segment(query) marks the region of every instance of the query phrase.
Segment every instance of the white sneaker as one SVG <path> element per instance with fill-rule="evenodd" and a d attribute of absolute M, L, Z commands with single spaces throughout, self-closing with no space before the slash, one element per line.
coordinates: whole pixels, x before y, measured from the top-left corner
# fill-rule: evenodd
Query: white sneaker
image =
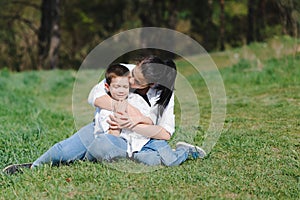
<path fill-rule="evenodd" d="M 179 148 L 183 148 L 187 150 L 188 150 L 189 154 L 190 155 L 195 159 L 200 158 L 204 158 L 206 156 L 206 152 L 201 148 L 185 142 L 178 142 L 176 145 L 176 149 Z"/>

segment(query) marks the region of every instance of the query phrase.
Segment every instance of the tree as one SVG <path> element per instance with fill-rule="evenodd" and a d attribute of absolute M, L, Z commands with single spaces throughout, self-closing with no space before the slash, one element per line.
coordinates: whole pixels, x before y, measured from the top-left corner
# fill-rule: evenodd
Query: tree
<path fill-rule="evenodd" d="M 247 18 L 248 18 L 247 38 L 247 44 L 249 44 L 254 41 L 261 41 L 263 40 L 262 31 L 266 28 L 265 13 L 266 0 L 258 0 L 260 1 L 254 0 L 248 0 L 247 5 L 248 10 L 248 14 Z"/>
<path fill-rule="evenodd" d="M 255 1 L 248 0 L 248 21 L 247 38 L 247 44 L 249 44 L 254 41 L 254 27 L 255 25 L 254 26 L 255 21 L 254 16 L 255 18 L 255 10 L 254 5 L 255 7 Z"/>
<path fill-rule="evenodd" d="M 6 67 L 16 71 L 43 69 L 66 68 L 77 69 L 87 54 L 97 45 L 104 40 L 121 31 L 144 26 L 164 27 L 176 30 L 188 35 L 201 44 L 207 51 L 224 50 L 226 45 L 237 48 L 246 42 L 262 41 L 274 35 L 288 34 L 298 38 L 300 4 L 298 0 L 251 0 L 230 1 L 220 0 L 216 1 L 210 0 L 191 0 L 187 1 L 171 0 L 160 1 L 154 0 L 96 0 L 88 2 L 81 0 L 68 1 L 64 0 L 0 0 L 0 68 Z M 152 38 L 156 41 L 167 41 L 170 46 L 175 45 L 172 38 L 163 39 L 153 35 L 147 35 L 147 39 Z M 160 55 L 169 56 L 166 52 Z"/>
<path fill-rule="evenodd" d="M 221 51 L 225 50 L 225 35 L 224 37 L 225 33 L 225 22 L 224 7 L 224 0 L 220 0 L 220 42 L 221 48 L 220 46 Z"/>
<path fill-rule="evenodd" d="M 255 33 L 257 42 L 258 41 L 263 41 L 263 37 L 264 39 L 262 32 L 266 27 L 266 14 L 265 10 L 266 4 L 266 0 L 259 0 L 257 6 L 257 13 L 255 18 L 256 22 Z"/>
<path fill-rule="evenodd" d="M 298 35 L 299 11 L 300 6 L 299 1 L 293 0 L 278 0 L 277 2 L 276 0 L 279 9 L 282 23 L 282 30 L 283 34 L 287 34 L 297 37 Z"/>
<path fill-rule="evenodd" d="M 142 26 L 147 27 L 166 27 L 172 29 L 176 29 L 178 18 L 179 1 L 177 0 L 169 1 L 171 0 L 161 1 L 150 0 L 148 1 L 136 1 L 137 7 L 136 5 L 138 16 L 141 21 Z M 171 48 L 174 47 L 174 38 L 160 38 L 154 35 L 150 38 L 149 34 L 144 32 L 142 29 L 141 34 L 141 40 L 142 46 L 147 47 L 147 42 L 148 44 L 150 40 L 153 43 L 160 43 L 161 39 L 165 41 L 163 42 Z M 149 49 L 143 52 L 148 53 L 155 53 L 159 52 L 160 56 L 172 58 L 174 54 L 169 52 L 157 50 Z"/>
<path fill-rule="evenodd" d="M 37 21 L 32 17 L 37 15 L 39 11 L 39 5 L 36 0 L 30 2 L 26 2 L 21 0 L 2 0 L 0 3 L 0 18 L 2 19 L 0 22 L 1 29 L 0 32 L 0 61 L 1 67 L 7 67 L 12 70 L 16 71 L 20 71 L 28 69 L 33 67 L 36 63 L 36 50 L 35 45 L 37 41 L 35 37 L 38 31 Z"/>
<path fill-rule="evenodd" d="M 43 0 L 41 6 L 41 24 L 39 29 L 38 38 L 39 39 L 38 46 L 39 69 L 53 69 L 57 67 L 58 61 L 58 52 L 60 44 L 60 40 L 59 19 L 59 6 L 60 0 Z"/>

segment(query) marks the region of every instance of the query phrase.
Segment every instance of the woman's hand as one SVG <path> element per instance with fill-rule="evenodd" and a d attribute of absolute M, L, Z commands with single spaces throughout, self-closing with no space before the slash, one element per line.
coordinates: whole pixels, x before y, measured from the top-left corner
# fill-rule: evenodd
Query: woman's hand
<path fill-rule="evenodd" d="M 171 137 L 170 133 L 165 129 L 162 127 L 157 125 L 153 125 L 153 123 L 150 118 L 145 117 L 138 109 L 133 106 L 129 104 L 127 104 L 127 110 L 126 108 L 124 112 L 124 108 L 121 102 L 119 102 L 120 104 L 114 106 L 116 113 L 115 111 L 113 115 L 110 115 L 110 120 L 106 121 L 110 124 L 110 129 L 119 130 L 125 128 L 129 129 L 139 134 L 143 135 L 147 137 L 158 139 L 169 140 Z"/>
<path fill-rule="evenodd" d="M 110 128 L 113 129 L 125 129 L 123 128 L 131 129 L 135 126 L 136 126 L 137 123 L 132 120 L 127 113 L 128 112 L 117 112 L 119 113 L 114 113 L 114 115 L 110 115 L 110 120 L 106 121 L 110 124 Z"/>
<path fill-rule="evenodd" d="M 118 124 L 120 129 L 124 128 L 131 129 L 134 125 L 135 127 L 136 123 L 135 121 L 131 119 L 131 115 L 130 117 L 128 113 L 128 108 L 130 107 L 127 101 L 118 101 L 114 106 L 114 115 L 110 118 Z"/>
<path fill-rule="evenodd" d="M 114 115 L 110 115 L 110 120 L 106 121 L 110 124 L 110 128 L 113 129 L 120 129 L 124 128 L 131 129 L 137 125 L 138 124 L 142 122 L 143 118 L 145 118 L 140 111 L 136 108 L 127 103 L 127 101 L 119 101 L 114 104 Z"/>
<path fill-rule="evenodd" d="M 132 129 L 135 125 L 134 126 L 128 118 L 127 119 L 125 112 L 124 114 L 120 113 L 115 113 L 114 115 L 110 115 L 110 120 L 107 120 L 107 122 L 109 125 L 109 129 L 108 133 L 116 136 L 120 136 L 121 130 L 125 128 L 130 129 Z"/>

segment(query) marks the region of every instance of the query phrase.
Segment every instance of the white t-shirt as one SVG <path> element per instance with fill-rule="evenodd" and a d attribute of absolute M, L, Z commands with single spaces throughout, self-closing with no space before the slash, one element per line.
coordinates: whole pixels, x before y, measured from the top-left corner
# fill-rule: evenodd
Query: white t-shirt
<path fill-rule="evenodd" d="M 120 136 L 121 137 L 127 140 L 127 152 L 129 157 L 131 157 L 133 152 L 135 152 L 140 151 L 145 144 L 151 139 L 149 138 L 144 136 L 136 133 L 128 129 L 122 129 Z M 98 134 L 106 134 L 108 133 L 109 125 L 107 122 L 108 119 L 110 114 L 114 114 L 112 113 L 114 112 L 103 109 L 97 108 L 96 111 L 95 116 L 94 133 L 96 138 Z M 147 103 L 140 95 L 133 93 L 129 93 L 128 97 L 127 99 L 130 104 L 139 109 L 142 114 L 147 117 L 150 117 L 150 107 Z"/>
<path fill-rule="evenodd" d="M 150 108 L 150 117 L 155 125 L 158 125 L 162 127 L 167 130 L 170 134 L 171 135 L 174 133 L 175 129 L 175 124 L 174 105 L 174 93 L 173 93 L 169 102 L 162 115 L 163 116 L 159 116 L 158 110 L 158 106 L 156 105 L 156 101 L 158 100 L 160 93 L 157 89 L 153 88 L 150 88 L 146 94 L 151 105 Z M 104 87 L 105 79 L 101 81 L 101 82 L 94 86 L 90 92 L 88 99 L 89 104 L 93 106 L 95 108 L 94 103 L 96 99 L 97 98 L 107 94 Z M 136 66 L 132 64 L 121 64 L 127 67 L 130 71 Z"/>

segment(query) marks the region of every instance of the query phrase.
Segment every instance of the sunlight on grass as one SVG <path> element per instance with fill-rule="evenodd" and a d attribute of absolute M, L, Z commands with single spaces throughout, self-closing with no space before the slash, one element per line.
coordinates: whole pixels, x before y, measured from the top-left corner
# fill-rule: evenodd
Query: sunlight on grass
<path fill-rule="evenodd" d="M 1 199 L 69 199 L 202 199 L 299 199 L 300 174 L 299 170 L 300 134 L 300 92 L 299 78 L 300 74 L 300 54 L 282 58 L 271 57 L 262 59 L 263 67 L 258 70 L 257 66 L 250 60 L 242 59 L 230 66 L 219 69 L 226 87 L 227 103 L 227 113 L 225 123 L 221 136 L 209 155 L 203 160 L 189 160 L 177 167 L 161 167 L 152 168 L 127 160 L 109 163 L 75 162 L 69 166 L 53 167 L 45 166 L 32 170 L 24 170 L 24 173 L 11 176 L 0 173 L 0 191 Z M 0 73 L 0 87 L 1 101 L 0 118 L 2 122 L 0 125 L 1 167 L 14 163 L 30 162 L 34 160 L 55 143 L 68 137 L 75 132 L 74 119 L 70 108 L 75 71 L 46 71 L 14 73 L 3 70 Z M 195 96 L 200 112 L 200 119 L 197 126 L 187 127 L 176 126 L 176 133 L 170 143 L 173 148 L 178 140 L 186 140 L 197 145 L 201 145 L 206 136 L 211 114 L 211 105 L 209 93 L 204 80 L 195 74 L 195 70 L 185 60 L 177 60 L 178 69 L 195 91 Z M 179 105 L 177 98 L 175 106 L 176 122 L 182 120 L 181 109 L 184 106 L 191 110 L 195 107 L 192 101 L 190 105 Z M 85 87 L 82 94 L 82 101 L 88 92 Z M 81 81 L 94 82 L 87 73 L 86 80 Z M 87 104 L 87 110 L 80 108 L 87 113 L 93 110 Z M 148 173 L 138 173 L 148 171 Z"/>

